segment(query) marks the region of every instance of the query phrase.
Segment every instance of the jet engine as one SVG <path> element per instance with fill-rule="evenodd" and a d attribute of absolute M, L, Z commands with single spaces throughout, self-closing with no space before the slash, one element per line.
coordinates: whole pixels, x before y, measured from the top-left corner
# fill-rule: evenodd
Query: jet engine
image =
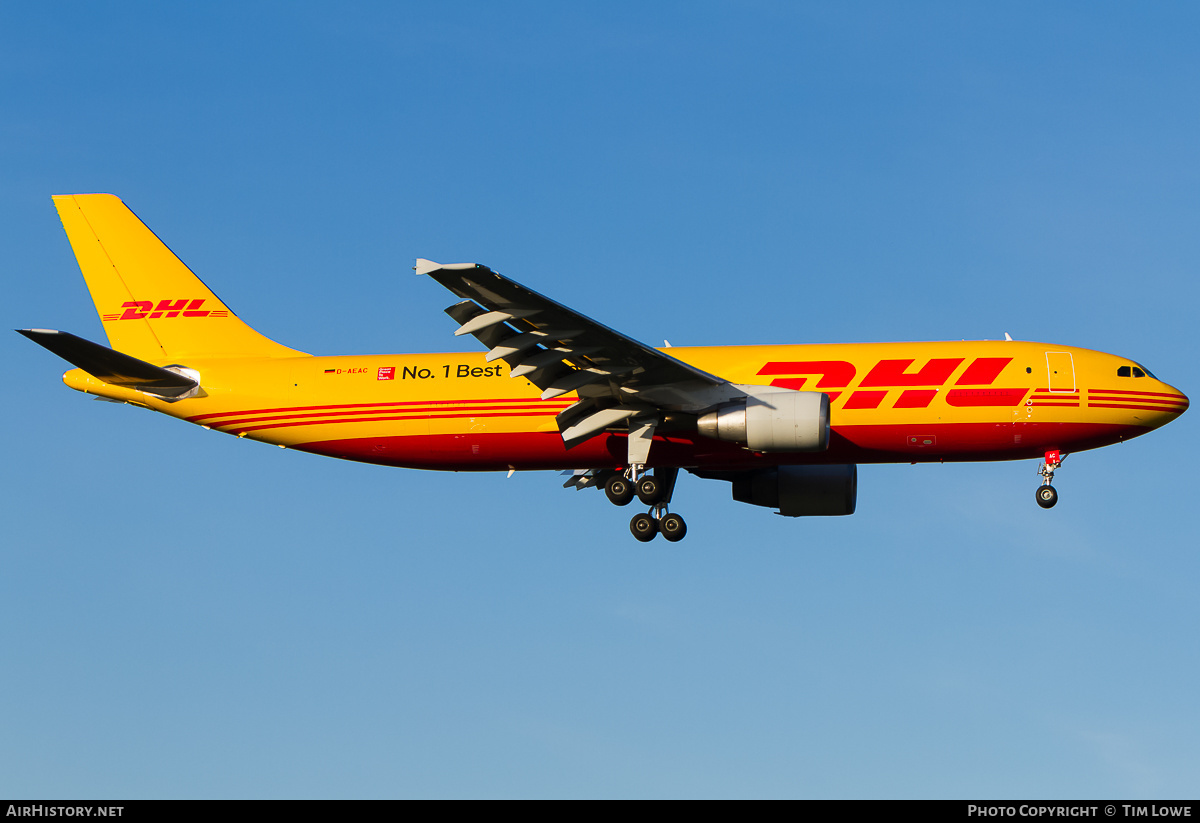
<path fill-rule="evenodd" d="M 830 427 L 829 398 L 825 393 L 782 389 L 769 389 L 759 386 L 737 386 L 749 394 L 746 398 L 703 415 L 698 420 L 697 426 L 699 434 L 715 439 L 740 443 L 752 450 L 762 452 L 807 452 L 822 451 L 828 448 Z"/>
<path fill-rule="evenodd" d="M 769 508 L 778 508 L 783 516 L 838 516 L 854 514 L 856 506 L 857 482 L 857 469 L 855 464 L 838 465 L 783 466 L 744 474 L 732 480 L 732 495 L 735 500 Z"/>

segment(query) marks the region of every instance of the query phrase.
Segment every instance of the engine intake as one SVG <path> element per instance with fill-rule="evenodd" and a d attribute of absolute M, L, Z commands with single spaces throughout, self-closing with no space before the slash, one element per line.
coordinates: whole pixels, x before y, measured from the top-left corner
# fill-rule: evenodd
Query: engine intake
<path fill-rule="evenodd" d="M 785 466 L 748 473 L 732 481 L 732 495 L 735 500 L 755 505 L 779 509 L 781 515 L 793 517 L 804 516 L 841 516 L 853 514 L 856 507 L 857 485 L 857 468 L 855 464 L 839 465 Z"/>
<path fill-rule="evenodd" d="M 700 416 L 697 426 L 699 433 L 710 438 L 740 443 L 755 451 L 764 452 L 808 452 L 823 451 L 828 448 L 830 423 L 829 398 L 825 393 L 745 386 L 738 386 L 752 396 Z"/>

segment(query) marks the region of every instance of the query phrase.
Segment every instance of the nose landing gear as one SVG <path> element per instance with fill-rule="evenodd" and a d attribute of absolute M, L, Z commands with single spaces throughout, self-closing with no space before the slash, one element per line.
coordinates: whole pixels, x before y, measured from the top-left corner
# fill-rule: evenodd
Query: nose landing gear
<path fill-rule="evenodd" d="M 1056 470 L 1060 467 L 1064 457 L 1058 449 L 1045 452 L 1044 464 L 1039 465 L 1038 472 L 1043 479 L 1042 484 L 1036 491 L 1036 500 L 1039 506 L 1045 509 L 1052 508 L 1058 501 L 1058 493 L 1051 484 Z"/>

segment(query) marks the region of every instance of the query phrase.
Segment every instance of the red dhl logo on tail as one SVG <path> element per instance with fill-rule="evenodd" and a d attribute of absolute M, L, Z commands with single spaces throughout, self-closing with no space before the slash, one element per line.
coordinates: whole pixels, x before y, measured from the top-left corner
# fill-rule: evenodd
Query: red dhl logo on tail
<path fill-rule="evenodd" d="M 148 320 L 181 317 L 191 318 L 202 317 L 228 317 L 228 310 L 210 310 L 200 309 L 206 299 L 162 299 L 155 305 L 153 301 L 127 301 L 120 306 L 125 310 L 120 314 L 115 313 L 102 315 L 103 321 L 128 320 Z"/>
<path fill-rule="evenodd" d="M 844 409 L 873 409 L 881 406 L 890 388 L 904 388 L 893 404 L 892 408 L 926 408 L 963 362 L 965 358 L 933 358 L 919 369 L 913 371 L 914 359 L 880 360 L 862 379 L 843 405 Z M 1024 398 L 1027 388 L 1002 389 L 988 388 L 1013 359 L 1008 357 L 974 358 L 953 385 L 977 388 L 952 388 L 945 393 L 946 402 L 952 406 L 1017 406 Z M 770 385 L 797 390 L 803 389 L 810 376 L 820 376 L 813 389 L 824 391 L 833 402 L 853 383 L 857 372 L 856 367 L 848 361 L 792 361 L 788 362 L 768 362 L 758 371 L 758 375 L 793 375 L 772 380 Z M 879 390 L 861 390 L 867 387 L 879 387 Z"/>

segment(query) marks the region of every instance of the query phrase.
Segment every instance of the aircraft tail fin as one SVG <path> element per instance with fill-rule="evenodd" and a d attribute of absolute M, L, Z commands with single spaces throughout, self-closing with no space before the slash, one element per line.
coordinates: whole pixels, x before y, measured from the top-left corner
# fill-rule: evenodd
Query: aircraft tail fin
<path fill-rule="evenodd" d="M 236 316 L 120 199 L 108 193 L 53 196 L 57 209 L 113 349 L 143 360 L 180 360 L 189 357 L 281 357 L 305 355 L 261 335 Z"/>

